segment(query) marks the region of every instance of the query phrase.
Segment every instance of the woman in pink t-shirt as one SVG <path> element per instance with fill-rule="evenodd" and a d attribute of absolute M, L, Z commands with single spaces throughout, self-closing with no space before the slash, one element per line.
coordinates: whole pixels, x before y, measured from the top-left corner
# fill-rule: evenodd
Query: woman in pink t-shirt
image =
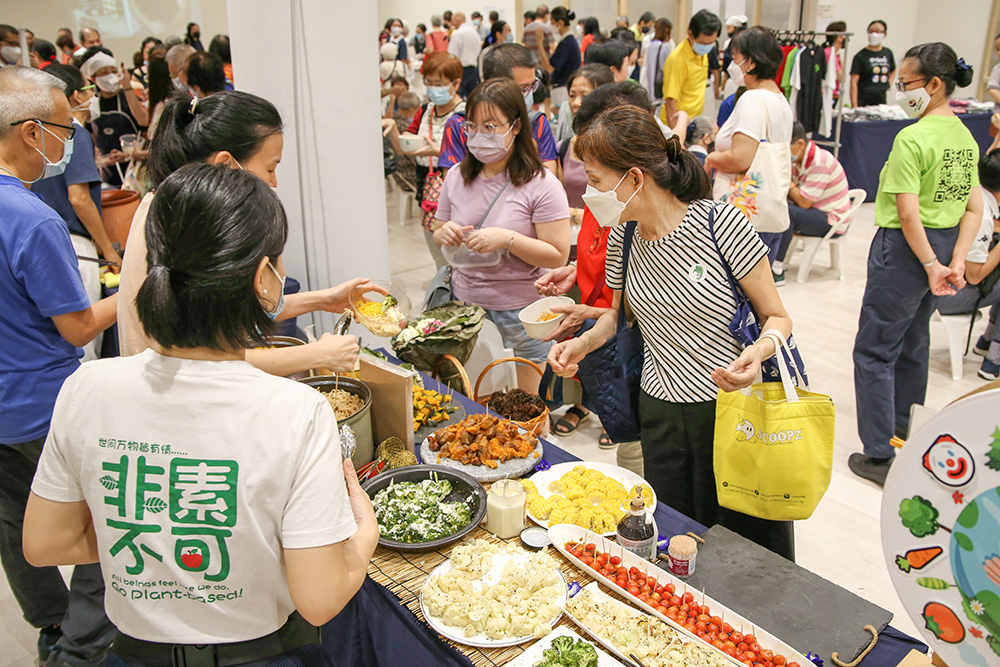
<path fill-rule="evenodd" d="M 544 168 L 530 133 L 530 123 L 521 90 L 509 79 L 492 79 L 478 86 L 468 98 L 466 129 L 469 151 L 457 169 L 450 169 L 444 181 L 437 211 L 434 239 L 454 268 L 451 284 L 456 298 L 481 306 L 499 329 L 505 345 L 521 357 L 540 362 L 545 360 L 551 343 L 530 339 L 521 324 L 517 312 L 539 298 L 534 283 L 546 270 L 566 265 L 570 246 L 569 209 L 566 194 L 558 178 Z M 519 368 L 519 387 L 536 392 L 538 380 L 530 368 Z"/>

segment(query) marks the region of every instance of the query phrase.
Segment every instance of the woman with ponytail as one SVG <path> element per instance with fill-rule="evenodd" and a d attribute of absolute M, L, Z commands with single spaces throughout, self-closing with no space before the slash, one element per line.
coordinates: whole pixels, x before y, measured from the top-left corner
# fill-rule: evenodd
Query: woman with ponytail
<path fill-rule="evenodd" d="M 979 147 L 968 129 L 952 111 L 948 100 L 956 88 L 970 85 L 974 71 L 945 43 L 928 43 L 910 48 L 899 68 L 896 101 L 910 117 L 920 119 L 899 132 L 881 175 L 875 203 L 876 234 L 869 253 L 867 280 L 853 356 L 859 433 L 864 452 L 851 454 L 848 467 L 857 475 L 883 485 L 894 456 L 893 436 L 907 437 L 911 405 L 924 403 L 928 377 L 929 320 L 941 299 L 956 294 L 965 284 L 965 260 L 980 225 L 983 206 L 977 171 Z"/>
<path fill-rule="evenodd" d="M 150 149 L 147 165 L 153 191 L 144 198 L 134 217 L 127 242 L 128 251 L 122 265 L 118 317 L 120 350 L 123 355 L 136 354 L 154 345 L 139 324 L 135 297 L 147 273 L 145 237 L 145 221 L 159 185 L 176 170 L 190 163 L 218 164 L 254 174 L 272 188 L 277 188 L 276 168 L 281 159 L 283 143 L 281 116 L 270 102 L 252 94 L 236 91 L 224 91 L 203 99 L 194 100 L 185 94 L 174 93 L 164 106 Z M 327 333 L 314 343 L 284 349 L 248 349 L 245 355 L 249 362 L 265 371 L 284 376 L 315 368 L 326 368 L 336 371 L 353 370 L 360 349 L 355 336 L 337 336 Z M 288 295 L 278 321 L 318 310 L 340 313 L 348 307 L 347 296 L 351 289 L 368 281 L 358 278 L 328 289 Z"/>
<path fill-rule="evenodd" d="M 774 343 L 766 337 L 743 350 L 727 328 L 736 310 L 723 261 L 728 265 L 760 317 L 763 330 L 777 330 L 787 339 L 793 326 L 774 285 L 767 260 L 767 249 L 745 215 L 732 205 L 710 202 L 708 177 L 698 159 L 683 149 L 676 135 L 667 141 L 651 113 L 630 105 L 606 110 L 581 129 L 574 148 L 586 167 L 589 183 L 584 201 L 601 226 L 611 227 L 606 262 L 606 283 L 615 291 L 611 308 L 603 312 L 591 330 L 554 346 L 547 359 L 557 374 L 572 378 L 584 356 L 602 346 L 616 333 L 624 288 L 628 312 L 634 316 L 646 347 L 639 405 L 645 476 L 662 502 L 706 525 L 721 524 L 786 557 L 795 558 L 791 522 L 769 522 L 718 507 L 712 458 L 717 390 L 733 391 L 753 384 L 762 361 L 774 354 Z M 627 270 L 623 270 L 623 248 L 631 232 Z"/>
<path fill-rule="evenodd" d="M 372 506 L 349 459 L 343 462 L 334 412 L 320 394 L 305 385 L 264 373 L 243 361 L 247 348 L 262 344 L 281 308 L 284 271 L 281 256 L 287 237 L 287 219 L 279 199 L 260 178 L 223 165 L 193 164 L 181 168 L 159 183 L 145 226 L 149 272 L 135 300 L 142 328 L 157 345 L 141 354 L 88 362 L 67 379 L 59 395 L 25 515 L 23 548 L 28 561 L 37 566 L 99 562 L 107 586 L 106 611 L 118 631 L 107 660 L 109 667 L 182 664 L 331 666 L 316 626 L 329 622 L 359 590 L 379 535 Z"/>

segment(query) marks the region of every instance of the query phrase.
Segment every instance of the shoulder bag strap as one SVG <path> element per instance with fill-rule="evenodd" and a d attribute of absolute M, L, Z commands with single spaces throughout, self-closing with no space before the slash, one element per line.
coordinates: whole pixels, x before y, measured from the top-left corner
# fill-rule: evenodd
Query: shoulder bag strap
<path fill-rule="evenodd" d="M 623 244 L 622 263 L 622 279 L 621 300 L 619 305 L 618 322 L 618 330 L 621 330 L 626 324 L 626 290 L 627 276 L 630 253 L 637 227 L 637 221 L 630 221 L 626 223 L 626 230 Z"/>
<path fill-rule="evenodd" d="M 718 243 L 714 230 L 714 224 L 716 208 L 717 204 L 713 202 L 709 214 L 708 226 L 711 238 L 726 274 L 733 297 L 738 306 L 744 299 L 741 291 L 738 287 L 738 283 L 734 275 L 728 262 L 724 256 Z"/>
<path fill-rule="evenodd" d="M 428 103 L 426 107 L 425 115 L 428 117 L 429 140 L 433 142 L 433 129 L 435 110 L 433 103 Z M 429 157 L 429 173 L 435 173 L 435 166 L 437 162 L 437 158 Z"/>
<path fill-rule="evenodd" d="M 477 230 L 481 227 L 492 210 L 497 201 L 510 183 L 509 178 L 496 195 L 485 212 L 480 220 L 476 225 L 474 229 Z"/>
<path fill-rule="evenodd" d="M 606 286 L 606 280 L 603 271 L 584 303 L 588 306 L 593 307 Z"/>

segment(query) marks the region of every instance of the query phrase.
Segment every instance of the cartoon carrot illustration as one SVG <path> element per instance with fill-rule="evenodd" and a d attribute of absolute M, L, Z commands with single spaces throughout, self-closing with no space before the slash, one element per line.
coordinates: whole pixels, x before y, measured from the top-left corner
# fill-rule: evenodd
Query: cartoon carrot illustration
<path fill-rule="evenodd" d="M 925 548 L 908 550 L 903 556 L 897 556 L 896 560 L 896 564 L 899 569 L 905 573 L 909 573 L 912 569 L 919 570 L 925 567 L 943 553 L 943 548 L 938 546 Z"/>

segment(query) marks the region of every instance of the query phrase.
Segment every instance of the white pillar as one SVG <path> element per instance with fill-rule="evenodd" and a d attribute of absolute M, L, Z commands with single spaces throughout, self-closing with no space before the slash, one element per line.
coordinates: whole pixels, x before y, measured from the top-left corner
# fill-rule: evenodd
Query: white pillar
<path fill-rule="evenodd" d="M 376 4 L 317 0 L 228 0 L 229 26 L 236 88 L 258 95 L 277 105 L 285 125 L 283 158 L 278 170 L 278 191 L 288 213 L 290 230 L 284 258 L 287 273 L 302 282 L 302 289 L 322 289 L 356 276 L 389 279 L 390 269 L 381 142 L 378 72 Z M 331 331 L 336 319 L 328 315 L 315 318 L 322 331 Z"/>

